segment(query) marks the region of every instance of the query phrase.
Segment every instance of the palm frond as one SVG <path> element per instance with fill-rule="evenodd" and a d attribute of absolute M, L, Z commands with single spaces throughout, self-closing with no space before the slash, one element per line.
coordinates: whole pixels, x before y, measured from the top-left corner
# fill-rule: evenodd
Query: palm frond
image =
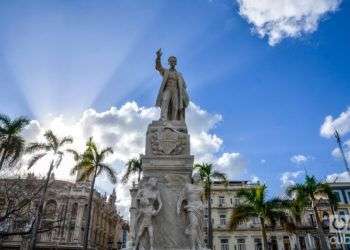
<path fill-rule="evenodd" d="M 47 130 L 44 134 L 44 136 L 49 143 L 51 144 L 53 149 L 55 150 L 59 147 L 59 143 L 58 138 L 54 134 L 52 130 Z"/>
<path fill-rule="evenodd" d="M 230 221 L 230 229 L 232 230 L 236 229 L 239 224 L 246 222 L 251 219 L 255 217 L 258 217 L 258 215 L 253 207 L 249 205 L 241 204 L 234 208 L 233 211 Z"/>
<path fill-rule="evenodd" d="M 19 133 L 25 126 L 29 124 L 29 120 L 27 118 L 23 117 L 19 117 L 15 119 L 14 119 L 11 124 L 11 126 L 16 133 Z"/>
<path fill-rule="evenodd" d="M 93 164 L 90 159 L 83 158 L 83 159 L 76 164 L 72 169 L 71 171 L 71 175 L 73 175 L 77 173 L 79 171 L 84 171 L 84 170 L 89 168 L 94 165 Z"/>
<path fill-rule="evenodd" d="M 11 125 L 11 121 L 10 117 L 4 114 L 0 114 L 0 123 L 2 123 L 7 127 L 9 127 L 10 123 Z"/>
<path fill-rule="evenodd" d="M 81 176 L 79 177 L 79 181 L 85 181 L 89 180 L 93 173 L 94 173 L 95 169 L 93 166 L 86 166 L 83 172 L 81 172 Z"/>
<path fill-rule="evenodd" d="M 81 156 L 76 150 L 72 149 L 67 149 L 66 151 L 69 153 L 73 154 L 73 157 L 75 161 L 78 161 L 81 157 Z"/>
<path fill-rule="evenodd" d="M 40 151 L 49 151 L 51 149 L 50 146 L 45 143 L 39 143 L 33 142 L 35 143 L 31 143 L 26 147 L 25 152 L 28 153 L 34 153 Z"/>
<path fill-rule="evenodd" d="M 29 169 L 39 160 L 44 157 L 47 153 L 46 152 L 44 153 L 40 153 L 36 155 L 33 156 L 29 161 L 28 165 L 28 169 Z"/>
<path fill-rule="evenodd" d="M 61 139 L 59 143 L 59 147 L 61 147 L 67 144 L 72 144 L 73 142 L 73 138 L 71 136 L 67 136 L 65 137 L 64 137 Z"/>
<path fill-rule="evenodd" d="M 118 181 L 117 180 L 116 173 L 111 167 L 106 164 L 102 163 L 100 163 L 99 166 L 101 171 L 106 174 L 107 177 L 113 185 L 114 184 Z"/>
<path fill-rule="evenodd" d="M 138 158 L 134 158 L 129 160 L 126 164 L 127 167 L 126 172 L 123 177 L 122 180 L 123 183 L 125 183 L 127 182 L 129 178 L 132 173 L 142 173 L 143 169 L 142 168 L 142 163 L 140 157 Z"/>

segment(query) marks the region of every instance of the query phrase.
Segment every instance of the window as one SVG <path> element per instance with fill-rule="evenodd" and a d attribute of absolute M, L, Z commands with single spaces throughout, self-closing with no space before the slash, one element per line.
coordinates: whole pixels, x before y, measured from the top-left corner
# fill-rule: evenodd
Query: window
<path fill-rule="evenodd" d="M 230 198 L 230 204 L 233 205 L 233 200 L 234 199 Z"/>
<path fill-rule="evenodd" d="M 343 200 L 341 195 L 341 191 L 333 191 L 334 194 L 337 202 L 342 203 L 343 203 Z"/>
<path fill-rule="evenodd" d="M 252 222 L 255 226 L 256 225 L 260 223 L 260 221 L 258 217 L 253 217 Z"/>
<path fill-rule="evenodd" d="M 239 198 L 235 198 L 235 204 L 237 207 L 240 203 L 240 202 Z"/>
<path fill-rule="evenodd" d="M 245 243 L 245 239 L 237 239 L 237 250 L 246 250 Z"/>
<path fill-rule="evenodd" d="M 262 250 L 262 242 L 260 238 L 255 238 L 254 241 L 255 250 Z"/>
<path fill-rule="evenodd" d="M 224 214 L 220 215 L 220 225 L 226 225 L 226 216 L 227 215 Z"/>
<path fill-rule="evenodd" d="M 276 236 L 271 236 L 271 250 L 278 250 L 277 240 Z"/>
<path fill-rule="evenodd" d="M 220 240 L 221 250 L 229 250 L 229 244 L 228 239 L 222 239 Z"/>
<path fill-rule="evenodd" d="M 284 236 L 283 239 L 284 250 L 291 250 L 290 240 L 288 236 Z"/>
<path fill-rule="evenodd" d="M 306 246 L 305 237 L 301 236 L 299 238 L 300 250 L 306 250 L 307 249 Z"/>
<path fill-rule="evenodd" d="M 329 227 L 329 216 L 327 212 L 324 212 L 323 215 L 322 222 L 323 226 L 328 227 Z"/>
<path fill-rule="evenodd" d="M 219 198 L 219 205 L 221 206 L 225 204 L 225 197 L 221 196 Z"/>
<path fill-rule="evenodd" d="M 321 250 L 321 248 L 319 238 L 314 236 L 314 240 L 315 248 L 317 250 Z"/>

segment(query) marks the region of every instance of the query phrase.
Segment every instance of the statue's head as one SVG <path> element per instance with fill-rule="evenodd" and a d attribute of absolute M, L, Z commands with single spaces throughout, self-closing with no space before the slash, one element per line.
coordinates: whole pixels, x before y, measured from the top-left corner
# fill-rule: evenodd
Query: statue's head
<path fill-rule="evenodd" d="M 194 173 L 192 177 L 192 180 L 193 184 L 198 184 L 200 182 L 201 178 L 199 173 Z"/>
<path fill-rule="evenodd" d="M 172 68 L 176 68 L 175 67 L 177 63 L 177 58 L 174 56 L 170 56 L 168 59 L 169 66 Z"/>
<path fill-rule="evenodd" d="M 157 182 L 158 182 L 157 178 L 153 177 L 151 177 L 148 182 L 151 187 L 156 187 L 157 186 Z"/>

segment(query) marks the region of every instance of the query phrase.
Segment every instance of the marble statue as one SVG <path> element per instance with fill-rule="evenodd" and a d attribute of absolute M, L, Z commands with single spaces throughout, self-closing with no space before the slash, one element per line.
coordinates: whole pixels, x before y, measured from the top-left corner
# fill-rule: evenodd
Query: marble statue
<path fill-rule="evenodd" d="M 160 73 L 163 78 L 159 91 L 156 102 L 156 106 L 161 107 L 161 120 L 164 121 L 180 120 L 183 121 L 185 120 L 185 110 L 189 103 L 189 97 L 186 88 L 186 84 L 183 78 L 181 73 L 176 70 L 177 60 L 175 56 L 170 56 L 168 60 L 169 65 L 169 69 L 163 68 L 161 63 L 161 59 L 162 53 L 160 48 L 155 55 L 157 55 L 156 60 L 155 66 L 156 70 Z"/>
<path fill-rule="evenodd" d="M 160 193 L 157 187 L 157 178 L 152 177 L 147 181 L 143 187 L 139 189 L 136 197 L 138 212 L 136 220 L 136 224 L 138 225 L 138 231 L 136 236 L 135 245 L 135 249 L 143 249 L 139 246 L 140 244 L 141 238 L 147 231 L 148 235 L 148 240 L 150 247 L 149 249 L 152 250 L 154 249 L 154 236 L 153 217 L 157 216 L 160 211 L 162 207 L 162 202 L 160 198 Z"/>
<path fill-rule="evenodd" d="M 189 223 L 184 233 L 189 236 L 191 245 L 191 250 L 202 250 L 206 249 L 204 239 L 204 230 L 203 225 L 204 211 L 204 207 L 202 199 L 204 191 L 202 187 L 198 185 L 200 178 L 197 174 L 193 176 L 193 183 L 187 183 L 180 194 L 179 198 L 177 202 L 177 212 L 179 216 L 181 212 L 185 212 L 187 215 Z"/>

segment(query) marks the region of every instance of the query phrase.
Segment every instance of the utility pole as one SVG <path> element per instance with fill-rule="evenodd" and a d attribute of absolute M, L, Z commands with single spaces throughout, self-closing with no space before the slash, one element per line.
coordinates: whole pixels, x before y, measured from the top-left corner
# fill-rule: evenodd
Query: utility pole
<path fill-rule="evenodd" d="M 350 170 L 348 165 L 348 161 L 347 160 L 344 152 L 342 143 L 341 138 L 337 130 L 335 129 L 334 135 L 336 139 L 338 146 L 342 156 L 346 170 L 350 176 Z"/>

